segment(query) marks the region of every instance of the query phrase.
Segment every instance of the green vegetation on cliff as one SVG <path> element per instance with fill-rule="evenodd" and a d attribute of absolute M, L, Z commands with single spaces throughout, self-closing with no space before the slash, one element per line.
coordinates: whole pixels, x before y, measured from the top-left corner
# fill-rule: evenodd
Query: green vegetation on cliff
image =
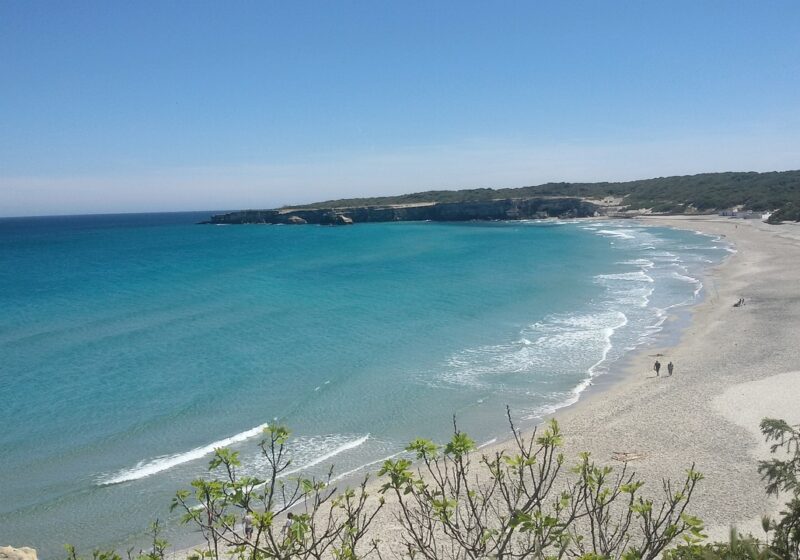
<path fill-rule="evenodd" d="M 800 222 L 800 203 L 793 202 L 789 202 L 772 214 L 769 219 L 769 223 L 779 223 L 783 221 L 791 221 Z"/>
<path fill-rule="evenodd" d="M 655 212 L 681 213 L 686 212 L 710 212 L 737 206 L 756 211 L 782 210 L 789 220 L 800 220 L 800 170 L 762 173 L 746 172 L 709 173 L 685 176 L 664 177 L 626 182 L 576 183 L 549 183 L 536 186 L 497 189 L 485 188 L 448 191 L 429 191 L 396 196 L 344 199 L 321 202 L 293 208 L 336 208 L 412 204 L 428 202 L 459 202 L 551 196 L 602 199 L 609 197 L 622 198 L 621 205 L 630 210 L 651 209 Z"/>

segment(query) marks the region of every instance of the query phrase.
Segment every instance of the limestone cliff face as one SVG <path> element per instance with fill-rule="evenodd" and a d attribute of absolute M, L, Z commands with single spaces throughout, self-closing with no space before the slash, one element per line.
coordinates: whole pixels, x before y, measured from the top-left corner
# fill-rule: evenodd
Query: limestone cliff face
<path fill-rule="evenodd" d="M 211 220 L 203 223 L 220 224 L 317 224 L 328 225 L 371 222 L 406 221 L 459 221 L 482 220 L 507 220 L 554 217 L 566 218 L 594 216 L 598 209 L 596 205 L 577 198 L 554 198 L 521 198 L 468 202 L 438 203 L 427 203 L 411 205 L 360 207 L 344 208 L 248 210 L 212 216 Z"/>

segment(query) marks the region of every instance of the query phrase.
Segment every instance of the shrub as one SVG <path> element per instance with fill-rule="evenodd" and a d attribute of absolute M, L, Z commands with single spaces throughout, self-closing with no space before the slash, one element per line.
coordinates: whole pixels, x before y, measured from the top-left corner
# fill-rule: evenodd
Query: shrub
<path fill-rule="evenodd" d="M 765 461 L 760 461 L 758 470 L 767 484 L 766 488 L 768 495 L 778 496 L 783 494 L 789 497 L 776 520 L 768 518 L 764 520 L 765 529 L 770 535 L 770 546 L 780 556 L 786 559 L 800 559 L 800 481 L 800 425 L 794 427 L 783 420 L 766 418 L 759 424 L 767 442 L 771 442 L 770 450 L 773 454 L 781 450 L 787 455 L 783 459 L 775 458 Z"/>

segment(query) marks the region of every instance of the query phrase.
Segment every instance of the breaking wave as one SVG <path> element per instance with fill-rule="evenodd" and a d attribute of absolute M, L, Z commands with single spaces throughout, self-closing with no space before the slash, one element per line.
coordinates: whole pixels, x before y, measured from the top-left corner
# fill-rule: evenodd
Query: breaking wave
<path fill-rule="evenodd" d="M 111 485 L 141 479 L 171 469 L 175 467 L 201 458 L 214 452 L 215 449 L 228 446 L 251 438 L 260 435 L 269 424 L 265 423 L 230 437 L 219 440 L 204 446 L 198 447 L 186 452 L 158 457 L 148 460 L 141 461 L 134 467 L 122 470 L 109 476 L 102 478 L 98 481 L 98 485 Z"/>

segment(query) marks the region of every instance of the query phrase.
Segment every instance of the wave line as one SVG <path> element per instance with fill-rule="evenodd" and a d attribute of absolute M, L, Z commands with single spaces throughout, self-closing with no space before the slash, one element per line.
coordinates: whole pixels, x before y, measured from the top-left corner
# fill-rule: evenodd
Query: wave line
<path fill-rule="evenodd" d="M 113 475 L 99 480 L 98 485 L 103 486 L 112 485 L 144 478 L 173 468 L 177 466 L 200 458 L 214 452 L 215 449 L 228 446 L 251 438 L 260 434 L 269 425 L 265 423 L 258 426 L 230 437 L 181 453 L 157 457 L 148 461 L 140 461 L 135 467 L 119 471 Z"/>

